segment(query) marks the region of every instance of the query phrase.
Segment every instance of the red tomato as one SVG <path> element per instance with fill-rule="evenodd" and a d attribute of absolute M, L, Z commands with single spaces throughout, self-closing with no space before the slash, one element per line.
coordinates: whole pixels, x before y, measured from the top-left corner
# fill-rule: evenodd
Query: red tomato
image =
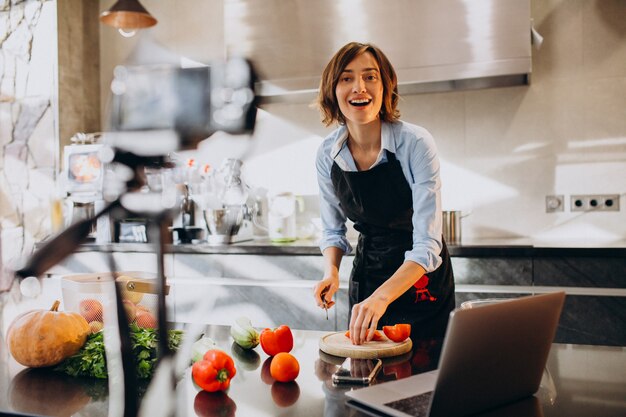
<path fill-rule="evenodd" d="M 274 330 L 267 328 L 262 331 L 260 335 L 260 343 L 264 352 L 271 356 L 274 356 L 281 352 L 290 352 L 293 347 L 293 336 L 289 327 L 285 325 L 282 325 Z"/>
<path fill-rule="evenodd" d="M 385 339 L 381 333 L 377 330 L 374 331 L 374 337 L 373 335 L 372 341 L 384 341 Z M 346 331 L 345 336 L 349 338 L 350 338 L 350 331 Z M 366 333 L 366 338 L 369 333 L 369 330 L 367 330 Z"/>
<path fill-rule="evenodd" d="M 300 368 L 297 359 L 291 354 L 284 352 L 280 352 L 273 357 L 270 366 L 270 375 L 276 380 L 280 382 L 289 382 L 295 380 L 299 373 Z"/>
<path fill-rule="evenodd" d="M 393 326 L 383 326 L 383 331 L 387 337 L 391 340 L 395 342 L 402 342 L 410 336 L 411 330 L 411 324 L 397 324 Z"/>
<path fill-rule="evenodd" d="M 223 391 L 228 389 L 230 385 L 230 380 L 235 376 L 236 372 L 233 359 L 223 351 L 214 349 L 207 351 L 201 360 L 194 363 L 192 367 L 192 376 L 194 381 L 199 387 L 208 392 Z"/>

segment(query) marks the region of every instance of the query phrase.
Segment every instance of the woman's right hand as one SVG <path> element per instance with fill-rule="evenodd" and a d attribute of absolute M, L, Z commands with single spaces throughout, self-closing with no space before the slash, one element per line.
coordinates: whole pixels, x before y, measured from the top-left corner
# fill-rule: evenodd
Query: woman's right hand
<path fill-rule="evenodd" d="M 338 276 L 331 276 L 324 278 L 316 284 L 313 291 L 314 293 L 314 298 L 319 308 L 328 308 L 332 307 L 335 303 L 332 298 L 339 288 L 339 280 Z"/>

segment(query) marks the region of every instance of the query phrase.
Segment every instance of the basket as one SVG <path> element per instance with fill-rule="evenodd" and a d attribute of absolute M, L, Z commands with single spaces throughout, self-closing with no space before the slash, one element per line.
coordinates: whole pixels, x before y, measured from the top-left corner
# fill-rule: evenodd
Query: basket
<path fill-rule="evenodd" d="M 144 272 L 130 271 L 128 272 L 78 274 L 63 276 L 61 282 L 62 297 L 65 311 L 75 312 L 83 316 L 90 326 L 92 332 L 97 332 L 103 328 L 105 321 L 108 323 L 110 319 L 108 313 L 115 307 L 114 276 L 116 281 L 124 283 L 122 290 L 122 298 L 129 323 L 136 323 L 139 327 L 150 328 L 157 328 L 158 287 L 155 274 Z M 165 291 L 166 297 L 169 292 L 169 286 L 166 285 Z"/>

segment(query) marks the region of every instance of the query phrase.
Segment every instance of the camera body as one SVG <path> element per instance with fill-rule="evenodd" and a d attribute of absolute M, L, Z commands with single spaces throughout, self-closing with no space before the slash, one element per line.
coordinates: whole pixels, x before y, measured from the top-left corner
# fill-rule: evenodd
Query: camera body
<path fill-rule="evenodd" d="M 244 59 L 235 58 L 206 67 L 182 68 L 165 65 L 137 66 L 119 66 L 115 68 L 111 89 L 109 128 L 104 141 L 112 147 L 141 156 L 152 156 L 165 155 L 174 151 L 195 149 L 200 142 L 218 131 L 234 134 L 252 133 L 255 124 L 257 99 L 255 91 L 256 74 L 250 62 Z"/>

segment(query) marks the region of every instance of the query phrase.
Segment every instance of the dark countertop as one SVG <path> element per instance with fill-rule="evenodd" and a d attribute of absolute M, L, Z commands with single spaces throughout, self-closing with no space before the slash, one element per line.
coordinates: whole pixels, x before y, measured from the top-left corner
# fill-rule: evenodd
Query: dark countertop
<path fill-rule="evenodd" d="M 219 346 L 235 358 L 237 373 L 226 395 L 205 393 L 195 388 L 191 380 L 189 369 L 177 383 L 177 393 L 179 397 L 178 416 L 212 415 L 246 417 L 292 416 L 302 417 L 365 416 L 345 405 L 345 391 L 351 388 L 334 388 L 330 382 L 330 376 L 342 359 L 319 352 L 318 342 L 324 331 L 294 331 L 294 348 L 291 353 L 298 359 L 301 369 L 295 382 L 286 384 L 275 382 L 267 375 L 268 357 L 259 347 L 247 355 L 234 354 L 227 326 L 206 326 L 206 334 L 216 340 Z M 549 417 L 626 416 L 626 377 L 623 371 L 626 365 L 626 348 L 616 347 L 554 344 L 551 350 L 544 382 L 536 395 L 540 409 L 531 415 Z M 62 411 L 67 415 L 79 414 L 84 417 L 102 417 L 108 414 L 107 382 L 87 379 L 78 379 L 36 370 L 23 370 L 12 358 L 2 355 L 0 366 L 3 380 L 0 386 L 7 387 L 5 397 L 0 399 L 0 410 L 48 415 Z M 383 369 L 377 379 L 377 384 L 436 368 L 441 343 L 437 340 L 415 340 L 413 351 L 402 356 L 385 360 Z M 511 416 L 509 408 L 490 412 L 488 416 Z"/>
<path fill-rule="evenodd" d="M 451 256 L 458 257 L 563 257 L 567 256 L 588 257 L 626 257 L 626 240 L 602 241 L 535 241 L 525 238 L 512 238 L 510 239 L 487 239 L 467 240 L 457 245 L 448 245 Z M 300 240 L 290 243 L 274 243 L 266 239 L 253 239 L 225 245 L 211 245 L 204 243 L 169 245 L 166 250 L 168 253 L 183 254 L 244 254 L 267 255 L 290 255 L 321 256 L 316 240 Z M 80 246 L 79 251 L 147 252 L 153 252 L 152 245 L 139 243 L 118 243 L 104 244 L 88 243 Z"/>

